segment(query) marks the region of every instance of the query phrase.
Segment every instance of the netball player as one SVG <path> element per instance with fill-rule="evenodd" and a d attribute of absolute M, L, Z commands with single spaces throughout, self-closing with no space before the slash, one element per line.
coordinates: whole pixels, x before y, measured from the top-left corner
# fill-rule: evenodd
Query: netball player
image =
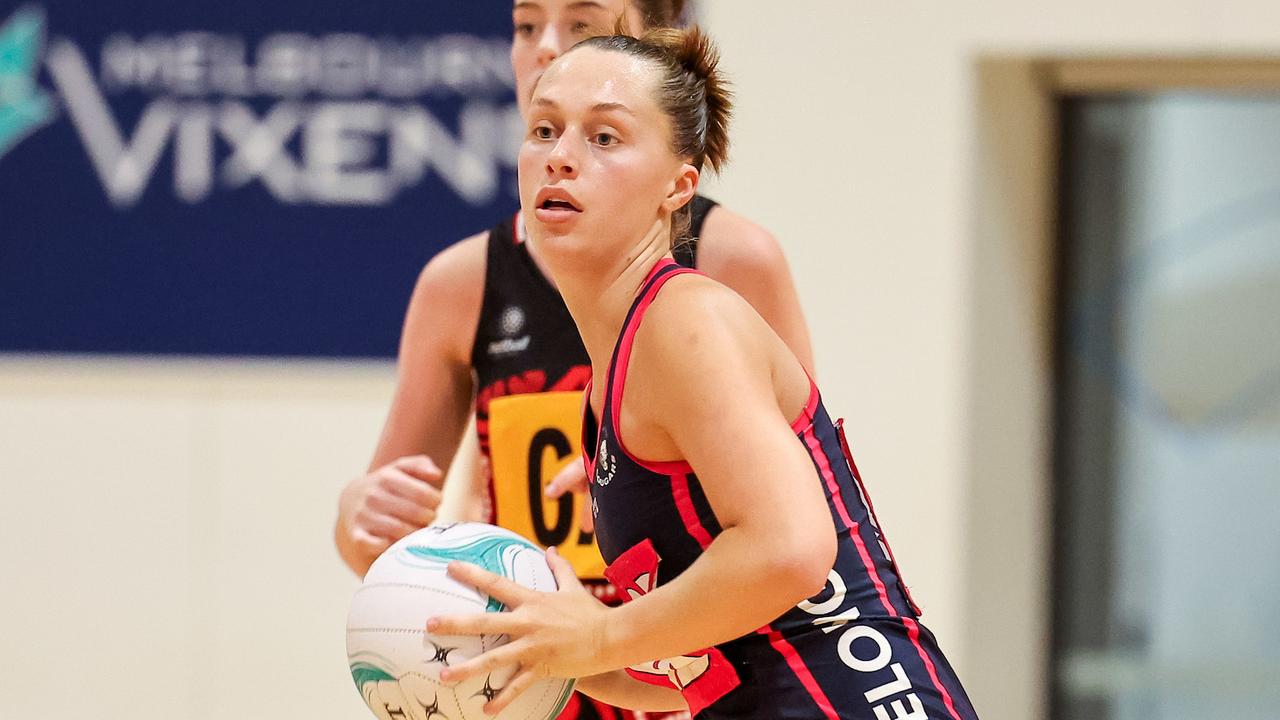
<path fill-rule="evenodd" d="M 486 710 L 497 711 L 538 676 L 579 677 L 582 691 L 625 707 L 661 710 L 686 707 L 699 718 L 893 718 L 966 720 L 977 716 L 905 590 L 842 441 L 802 363 L 752 307 L 724 285 L 672 261 L 671 248 L 705 165 L 717 169 L 725 156 L 729 105 L 710 42 L 696 31 L 659 30 L 640 40 L 623 36 L 586 40 L 552 64 L 539 81 L 528 109 L 528 133 L 519 156 L 520 194 L 527 230 L 567 302 L 592 361 L 583 439 L 600 548 L 609 564 L 607 574 L 629 601 L 612 609 L 590 597 L 560 554 L 547 552 L 562 589 L 553 593 L 536 593 L 471 565 L 453 564 L 449 572 L 515 609 L 508 613 L 432 618 L 426 627 L 435 634 L 509 634 L 510 643 L 441 673 L 450 682 L 512 663 L 520 670 Z"/>
<path fill-rule="evenodd" d="M 469 413 L 474 409 L 479 446 L 486 459 L 481 477 L 455 472 L 451 480 L 471 483 L 449 491 L 464 496 L 462 517 L 498 523 L 545 545 L 557 545 L 597 595 L 607 600 L 614 596 L 588 522 L 579 522 L 574 503 L 585 511 L 587 502 L 564 497 L 549 514 L 538 500 L 548 478 L 541 476 L 543 455 L 568 462 L 558 487 L 575 486 L 574 474 L 586 485 L 581 463 L 571 462 L 572 440 L 580 437 L 580 394 L 590 375 L 589 359 L 561 297 L 546 275 L 536 243 L 528 242 L 520 214 L 442 251 L 422 272 L 409 306 L 402 335 L 396 394 L 368 473 L 349 482 L 341 494 L 334 538 L 344 561 L 360 575 L 388 545 L 436 518 L 442 479 L 456 457 Z M 776 241 L 764 229 L 700 196 L 693 201 L 689 239 L 677 249 L 678 261 L 706 272 L 745 296 L 807 366 L 811 363 L 808 335 L 789 273 Z M 552 60 L 596 28 L 610 29 L 622 15 L 633 29 L 674 24 L 681 12 L 684 0 L 517 0 L 513 5 L 512 62 L 521 112 L 526 111 L 534 83 Z M 575 696 L 565 717 L 614 717 L 607 707 L 582 707 Z M 462 461 L 476 451 L 463 444 Z"/>
<path fill-rule="evenodd" d="M 530 499 L 530 485 L 547 479 L 530 476 L 528 459 L 538 430 L 550 427 L 553 432 L 538 439 L 550 451 L 567 456 L 566 439 L 578 435 L 577 398 L 588 376 L 588 358 L 562 300 L 546 276 L 536 244 L 527 242 L 519 215 L 441 251 L 422 272 L 409 305 L 401 339 L 396 393 L 368 474 L 349 482 L 341 494 L 334 538 L 344 562 L 361 575 L 386 546 L 435 518 L 443 476 L 454 459 L 470 412 L 476 412 L 479 443 L 492 473 L 469 491 L 468 517 L 500 523 L 545 544 L 559 545 L 586 577 L 602 568 L 588 530 L 574 525 L 567 497 L 553 519 Z M 745 296 L 807 366 L 811 367 L 809 340 L 792 281 L 776 241 L 767 232 L 738 215 L 703 198 L 694 199 L 689 241 L 676 254 L 682 263 L 698 268 Z M 671 23 L 678 19 L 684 0 L 518 0 L 514 3 L 512 61 L 522 113 L 534 84 L 548 63 L 594 28 L 612 28 L 620 15 L 638 29 Z"/>

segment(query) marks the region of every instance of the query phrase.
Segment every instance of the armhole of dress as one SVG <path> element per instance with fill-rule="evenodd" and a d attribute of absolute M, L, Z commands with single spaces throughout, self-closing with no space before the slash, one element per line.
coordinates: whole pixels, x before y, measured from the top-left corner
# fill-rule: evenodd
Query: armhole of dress
<path fill-rule="evenodd" d="M 481 330 L 484 325 L 484 319 L 494 310 L 490 307 L 492 300 L 493 290 L 491 286 L 495 269 L 495 255 L 501 250 L 494 241 L 496 235 L 500 234 L 506 224 L 505 220 L 493 226 L 487 231 L 485 239 L 485 264 L 483 275 L 482 299 L 480 309 L 475 321 L 474 333 L 470 352 L 469 365 L 474 375 L 478 377 L 478 369 L 477 360 L 481 342 Z M 513 218 L 511 227 L 513 235 L 515 226 Z"/>
<path fill-rule="evenodd" d="M 582 459 L 589 483 L 594 483 L 596 458 L 600 436 L 600 421 L 591 407 L 590 400 L 593 384 L 593 380 L 589 379 L 584 389 L 581 411 L 582 420 L 581 437 Z M 587 421 L 589 417 L 592 421 L 590 426 Z"/>
<path fill-rule="evenodd" d="M 680 266 L 671 260 L 658 267 L 647 282 L 628 316 L 619 339 L 609 370 L 607 392 L 602 413 L 608 420 L 615 443 L 631 461 L 649 470 L 666 475 L 688 473 L 692 472 L 691 466 L 685 461 L 652 461 L 641 459 L 628 450 L 623 439 L 620 427 L 620 409 L 625 390 L 625 383 L 635 336 L 647 310 L 667 281 L 678 275 L 698 273 L 693 269 Z M 603 423 L 606 418 L 598 418 L 598 422 Z"/>

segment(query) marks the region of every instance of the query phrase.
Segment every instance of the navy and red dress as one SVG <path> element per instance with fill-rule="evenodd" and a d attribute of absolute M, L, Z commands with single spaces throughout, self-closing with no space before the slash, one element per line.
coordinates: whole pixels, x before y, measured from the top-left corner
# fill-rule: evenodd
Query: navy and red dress
<path fill-rule="evenodd" d="M 918 620 L 920 614 L 900 576 L 839 427 L 829 417 L 812 383 L 809 400 L 792 427 L 814 464 L 810 481 L 821 484 L 837 531 L 838 552 L 825 589 L 754 632 L 693 654 L 627 668 L 639 680 L 680 690 L 698 720 L 739 719 L 973 720 L 977 716 L 960 682 L 929 631 Z M 635 334 L 656 295 L 670 278 L 694 271 L 664 259 L 650 273 L 625 320 L 610 365 L 600 422 L 586 410 L 583 445 L 596 521 L 596 540 L 608 566 L 605 573 L 624 599 L 633 599 L 681 575 L 715 539 L 721 528 L 693 470 L 686 462 L 647 462 L 629 454 L 618 430 L 625 380 Z M 725 586 L 723 593 L 741 592 L 735 586 Z"/>
<path fill-rule="evenodd" d="M 586 585 L 604 602 L 617 602 L 616 591 L 603 575 L 604 566 L 592 533 L 579 526 L 579 503 L 587 501 L 572 493 L 552 502 L 544 499 L 543 490 L 559 468 L 580 456 L 582 391 L 591 376 L 590 360 L 562 297 L 532 259 L 518 213 L 488 231 L 484 295 L 470 360 L 477 384 L 475 403 L 477 434 L 488 472 L 487 521 L 511 529 L 545 546 L 554 546 L 571 562 Z M 619 710 L 576 693 L 558 720 L 628 720 L 667 716 Z M 716 202 L 697 195 L 691 205 L 691 238 L 676 247 L 677 261 L 691 268 L 697 263 L 698 237 Z"/>

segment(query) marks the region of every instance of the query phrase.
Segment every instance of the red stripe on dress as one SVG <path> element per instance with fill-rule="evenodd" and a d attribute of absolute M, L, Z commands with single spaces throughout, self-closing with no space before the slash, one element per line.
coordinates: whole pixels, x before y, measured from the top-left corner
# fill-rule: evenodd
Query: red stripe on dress
<path fill-rule="evenodd" d="M 920 631 L 918 623 L 913 619 L 903 616 L 902 621 L 907 628 L 909 638 L 925 665 L 931 680 L 935 687 L 939 691 L 950 714 L 954 720 L 961 720 L 950 694 L 938 677 L 935 665 L 922 645 L 919 640 Z"/>
<path fill-rule="evenodd" d="M 690 494 L 687 474 L 674 474 L 670 476 L 673 500 L 688 533 L 698 542 L 702 549 L 706 550 L 713 540 L 699 519 Z"/>
<path fill-rule="evenodd" d="M 691 269 L 680 267 L 649 284 L 656 275 L 666 267 L 675 264 L 672 260 L 663 259 L 656 264 L 644 282 L 650 285 L 629 316 L 629 324 L 625 327 L 619 343 L 617 357 L 611 369 L 610 417 L 615 438 L 621 450 L 632 460 L 646 469 L 665 475 L 693 473 L 692 468 L 686 461 L 647 461 L 636 456 L 627 449 L 621 435 L 620 422 L 620 411 L 629 361 L 635 337 L 645 313 L 666 281 L 681 274 L 697 273 Z"/>
<path fill-rule="evenodd" d="M 756 632 L 767 636 L 771 646 L 783 656 L 786 662 L 827 720 L 839 720 L 839 716 L 799 654 L 794 648 L 778 631 L 762 628 Z"/>
<path fill-rule="evenodd" d="M 860 534 L 860 526 L 851 519 L 841 497 L 838 484 L 830 465 L 811 426 L 803 434 L 803 438 L 828 488 L 832 492 L 833 501 L 842 520 L 850 531 L 850 535 L 854 541 L 863 564 L 877 591 L 882 604 L 887 612 L 894 617 L 899 615 L 889 599 L 886 587 L 876 569 L 875 564 Z"/>
<path fill-rule="evenodd" d="M 859 493 L 861 501 L 867 509 L 871 521 L 877 532 L 880 539 L 880 543 L 900 583 L 902 591 L 909 606 L 917 616 L 921 615 L 922 611 L 919 605 L 914 599 L 897 563 L 890 544 L 877 516 L 873 503 L 854 461 L 844 430 L 843 418 L 835 424 L 837 435 L 844 457 L 848 464 Z"/>
<path fill-rule="evenodd" d="M 855 527 L 856 523 L 852 520 L 842 496 L 837 480 L 811 424 L 802 434 L 802 438 L 809 450 L 811 457 L 816 464 L 830 493 L 838 514 L 847 529 Z"/>
<path fill-rule="evenodd" d="M 815 382 L 810 378 L 810 392 L 805 406 L 800 415 L 791 425 L 792 431 L 798 434 L 804 431 L 811 426 L 819 403 L 819 392 Z"/>

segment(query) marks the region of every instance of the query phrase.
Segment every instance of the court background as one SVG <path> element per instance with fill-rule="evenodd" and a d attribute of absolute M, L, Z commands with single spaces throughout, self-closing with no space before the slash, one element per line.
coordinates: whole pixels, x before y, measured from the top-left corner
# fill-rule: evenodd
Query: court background
<path fill-rule="evenodd" d="M 829 407 L 848 418 L 851 441 L 907 578 L 985 718 L 1039 718 L 1044 696 L 1044 583 L 997 587 L 980 583 L 1021 562 L 1023 579 L 1043 572 L 1043 517 L 1025 513 L 1045 492 L 1047 428 L 1019 425 L 1017 418 L 1042 416 L 1044 368 L 1020 353 L 1021 316 L 998 332 L 974 311 L 977 296 L 1022 308 L 1043 288 L 1025 285 L 1020 251 L 978 231 L 974 210 L 984 201 L 977 156 L 975 64 L 981 53 L 1186 54 L 1272 52 L 1280 38 L 1280 6 L 1266 2 L 1143 2 L 791 3 L 703 0 L 702 17 L 720 41 L 739 92 L 733 163 L 710 192 L 775 231 L 788 255 L 814 335 L 817 364 Z M 5 491 L 0 516 L 4 667 L 0 711 L 5 717 L 366 717 L 344 666 L 342 619 L 354 580 L 337 559 L 330 540 L 336 492 L 369 458 L 389 397 L 395 369 L 386 362 L 8 356 L 0 359 L 0 477 Z M 1001 342 L 1009 346 L 1008 365 L 974 367 L 974 355 L 999 356 Z M 1001 409 L 1009 419 L 994 435 L 983 417 Z M 994 485 L 1023 493 L 1003 509 Z"/>

